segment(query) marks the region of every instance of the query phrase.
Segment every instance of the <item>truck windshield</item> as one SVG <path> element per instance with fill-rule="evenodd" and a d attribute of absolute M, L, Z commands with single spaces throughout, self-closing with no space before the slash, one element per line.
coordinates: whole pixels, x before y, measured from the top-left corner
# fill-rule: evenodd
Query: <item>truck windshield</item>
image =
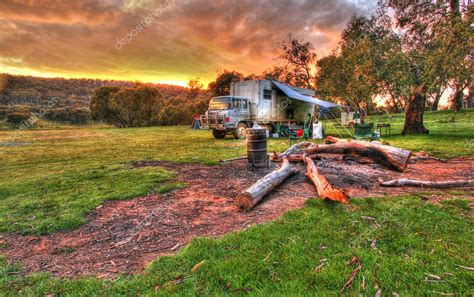
<path fill-rule="evenodd" d="M 224 97 L 226 98 L 212 98 L 209 105 L 209 109 L 212 110 L 225 110 L 230 109 L 230 101 L 231 101 L 229 97 Z"/>

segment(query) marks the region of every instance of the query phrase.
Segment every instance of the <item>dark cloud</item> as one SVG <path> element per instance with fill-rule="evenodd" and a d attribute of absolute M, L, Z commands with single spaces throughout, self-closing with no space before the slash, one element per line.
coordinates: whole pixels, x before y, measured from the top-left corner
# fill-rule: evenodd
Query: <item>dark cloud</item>
<path fill-rule="evenodd" d="M 120 79 L 137 79 L 150 81 L 167 80 L 185 81 L 198 75 L 205 81 L 212 79 L 217 69 L 233 69 L 247 73 L 259 73 L 275 62 L 277 46 L 287 34 L 293 33 L 313 43 L 319 55 L 326 54 L 336 46 L 342 29 L 353 14 L 369 14 L 374 10 L 376 1 L 344 0 L 296 0 L 252 1 L 248 0 L 204 1 L 165 0 L 160 2 L 143 0 L 61 1 L 0 1 L 0 71 L 32 72 L 72 76 L 113 77 Z M 128 38 L 129 42 L 117 45 L 122 38 Z"/>

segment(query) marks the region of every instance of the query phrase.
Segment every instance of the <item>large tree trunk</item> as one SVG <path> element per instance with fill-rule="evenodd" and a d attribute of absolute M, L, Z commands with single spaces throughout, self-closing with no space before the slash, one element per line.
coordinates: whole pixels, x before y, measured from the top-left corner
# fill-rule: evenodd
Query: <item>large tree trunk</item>
<path fill-rule="evenodd" d="M 426 97 L 426 88 L 424 84 L 420 86 L 412 87 L 412 91 L 409 99 L 406 105 L 405 112 L 405 122 L 403 130 L 401 134 L 403 135 L 410 134 L 428 134 L 429 130 L 424 127 L 423 120 L 424 109 Z"/>
<path fill-rule="evenodd" d="M 311 158 L 305 157 L 304 159 L 307 166 L 307 171 L 306 176 L 312 181 L 316 188 L 318 194 L 322 199 L 327 200 L 331 200 L 343 203 L 349 203 L 349 197 L 344 193 L 339 190 L 333 188 L 332 186 L 324 176 L 320 174 L 316 166 Z"/>
<path fill-rule="evenodd" d="M 404 171 L 408 164 L 412 153 L 410 151 L 386 145 L 381 144 L 377 142 L 369 142 L 353 140 L 343 140 L 332 137 L 328 137 L 325 142 L 333 144 L 319 145 L 312 145 L 305 150 L 305 155 L 311 155 L 323 153 L 336 154 L 341 154 L 352 157 L 355 161 L 361 160 L 366 163 L 368 158 L 374 162 L 398 171 Z"/>
<path fill-rule="evenodd" d="M 265 195 L 269 193 L 284 181 L 288 177 L 293 174 L 297 173 L 297 169 L 288 161 L 286 157 L 285 157 L 282 164 L 280 168 L 268 174 L 257 182 L 247 189 L 241 192 L 236 198 L 235 204 L 242 210 L 249 210 L 253 208 Z"/>

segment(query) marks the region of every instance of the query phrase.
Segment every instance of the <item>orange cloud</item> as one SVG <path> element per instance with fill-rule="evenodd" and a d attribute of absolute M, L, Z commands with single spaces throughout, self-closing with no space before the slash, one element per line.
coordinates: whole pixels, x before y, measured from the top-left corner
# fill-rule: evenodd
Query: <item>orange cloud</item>
<path fill-rule="evenodd" d="M 280 41 L 289 33 L 298 35 L 313 43 L 319 55 L 328 54 L 337 44 L 342 28 L 353 14 L 367 14 L 373 11 L 376 1 L 368 1 L 366 5 L 360 5 L 361 1 L 340 0 L 262 1 L 238 0 L 203 1 L 167 0 L 161 1 L 135 0 L 69 1 L 33 0 L 27 1 L 0 1 L 0 72 L 34 73 L 72 77 L 90 77 L 153 81 L 174 81 L 183 82 L 198 76 L 206 83 L 213 79 L 217 69 L 231 69 L 246 73 L 260 73 L 275 63 L 276 49 Z M 118 49 L 117 42 L 124 38 L 131 40 Z"/>

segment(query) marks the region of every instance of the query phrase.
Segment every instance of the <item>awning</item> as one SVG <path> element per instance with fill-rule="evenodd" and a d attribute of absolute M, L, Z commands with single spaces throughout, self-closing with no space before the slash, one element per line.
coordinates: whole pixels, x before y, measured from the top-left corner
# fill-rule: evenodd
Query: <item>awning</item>
<path fill-rule="evenodd" d="M 271 82 L 290 98 L 298 100 L 317 105 L 323 107 L 327 108 L 334 107 L 343 107 L 343 106 L 316 98 L 304 95 L 297 92 L 292 89 L 286 85 L 285 84 L 274 81 Z"/>

